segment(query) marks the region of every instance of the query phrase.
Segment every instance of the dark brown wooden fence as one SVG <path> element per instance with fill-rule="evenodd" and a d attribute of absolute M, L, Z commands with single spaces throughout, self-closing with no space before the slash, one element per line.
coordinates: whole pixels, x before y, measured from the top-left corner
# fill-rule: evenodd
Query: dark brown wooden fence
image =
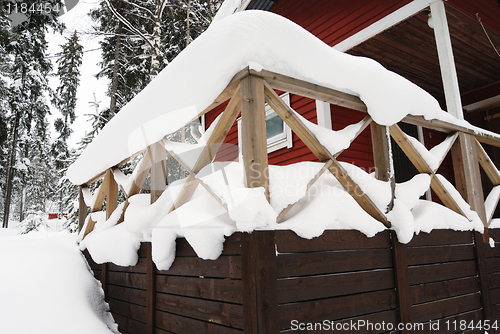
<path fill-rule="evenodd" d="M 184 239 L 177 239 L 176 261 L 168 271 L 159 271 L 154 268 L 149 243 L 144 243 L 139 251 L 139 263 L 133 267 L 120 267 L 112 264 L 96 265 L 85 252 L 96 277 L 101 280 L 112 313 L 121 333 L 263 333 L 296 332 L 298 326 L 321 323 L 323 327 L 306 333 L 323 332 L 327 329 L 344 328 L 343 332 L 376 333 L 390 332 L 390 325 L 418 323 L 421 327 L 416 331 L 403 329 L 402 333 L 484 333 L 484 329 L 470 330 L 469 325 L 485 319 L 494 321 L 500 318 L 500 243 L 494 249 L 482 243 L 481 236 L 471 232 L 436 230 L 429 234 L 421 233 L 406 246 L 396 242 L 391 232 L 385 231 L 369 239 L 358 231 L 326 231 L 322 236 L 309 240 L 300 238 L 290 231 L 259 231 L 251 234 L 237 233 L 227 239 L 222 256 L 214 261 L 200 260 Z M 500 241 L 500 231 L 490 229 L 490 235 Z M 350 324 L 364 324 L 363 327 L 345 327 Z M 488 333 L 499 333 L 493 327 Z"/>

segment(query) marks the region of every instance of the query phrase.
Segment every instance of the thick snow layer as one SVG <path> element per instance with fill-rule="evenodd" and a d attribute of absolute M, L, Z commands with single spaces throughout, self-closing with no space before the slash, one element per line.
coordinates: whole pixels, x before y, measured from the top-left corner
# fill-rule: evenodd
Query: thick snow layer
<path fill-rule="evenodd" d="M 321 235 L 325 229 L 356 229 L 370 237 L 385 229 L 384 225 L 367 214 L 344 189 L 328 170 L 307 190 L 307 185 L 322 168 L 322 163 L 306 162 L 285 166 L 269 166 L 270 186 L 270 204 L 266 199 L 263 188 L 244 188 L 242 162 L 216 162 L 203 168 L 198 176 L 225 205 L 227 210 L 203 187 L 199 185 L 188 203 L 169 213 L 171 206 L 184 184 L 184 179 L 171 184 L 155 203 L 149 205 L 149 196 L 144 194 L 132 196 L 123 224 L 115 225 L 121 211 L 106 221 L 104 213 L 94 213 L 91 218 L 97 221 L 96 228 L 79 244 L 82 249 L 87 248 L 96 262 L 112 262 L 122 265 L 134 265 L 137 261 L 137 252 L 141 241 L 152 241 L 153 259 L 159 269 L 168 269 L 175 259 L 175 241 L 177 237 L 185 237 L 200 258 L 215 259 L 221 254 L 225 237 L 237 231 L 251 231 L 261 229 L 291 229 L 300 236 L 309 239 Z M 429 232 L 435 228 L 447 228 L 461 230 L 483 230 L 483 225 L 477 216 L 463 201 L 459 203 L 471 220 L 461 216 L 441 205 L 419 199 L 430 187 L 430 175 L 420 173 L 407 182 L 396 185 L 394 207 L 387 215 L 401 243 L 408 243 L 416 233 Z M 348 163 L 340 163 L 351 177 L 382 211 L 386 212 L 391 199 L 390 183 L 376 180 L 375 175 Z M 293 203 L 297 203 L 285 216 L 282 223 L 277 224 L 276 219 L 283 209 Z M 447 189 L 454 197 L 457 190 Z"/>
<path fill-rule="evenodd" d="M 385 125 L 393 125 L 408 114 L 421 115 L 428 119 L 439 119 L 469 127 L 468 123 L 458 120 L 440 109 L 438 102 L 429 94 L 402 77 L 390 71 L 371 59 L 352 56 L 335 50 L 296 24 L 275 14 L 261 11 L 243 11 L 230 16 L 213 25 L 194 41 L 165 68 L 152 82 L 120 111 L 104 128 L 73 165 L 68 170 L 67 175 L 72 183 L 81 184 L 161 139 L 166 135 L 172 133 L 198 116 L 224 89 L 236 73 L 250 65 L 255 69 L 264 69 L 357 95 L 366 103 L 369 113 L 375 122 Z"/>
<path fill-rule="evenodd" d="M 86 262 L 78 248 L 76 235 L 67 233 L 35 232 L 20 236 L 5 235 L 4 229 L 0 229 L 0 312 L 1 316 L 0 333 L 19 334 L 33 333 L 42 334 L 92 334 L 118 333 L 117 328 L 104 300 L 104 293 L 99 282 L 94 278 Z"/>

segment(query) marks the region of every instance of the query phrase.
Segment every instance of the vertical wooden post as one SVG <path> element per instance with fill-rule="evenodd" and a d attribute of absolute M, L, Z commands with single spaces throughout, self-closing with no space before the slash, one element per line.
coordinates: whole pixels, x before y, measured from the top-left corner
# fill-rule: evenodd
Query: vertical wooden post
<path fill-rule="evenodd" d="M 447 109 L 449 113 L 460 119 L 464 119 L 458 81 L 452 48 L 452 44 L 447 22 L 445 5 L 443 0 L 439 0 L 430 3 L 430 7 L 434 29 L 439 61 L 442 77 Z"/>
<path fill-rule="evenodd" d="M 267 144 L 265 112 L 264 79 L 250 75 L 241 80 L 240 84 L 241 90 L 241 113 L 242 149 L 245 173 L 245 185 L 250 188 L 259 187 L 264 187 L 267 199 L 269 200 L 269 182 L 268 167 Z"/>
<path fill-rule="evenodd" d="M 156 291 L 156 267 L 152 259 L 152 243 L 144 243 L 142 247 L 146 247 L 147 255 L 147 275 L 146 277 L 147 281 L 146 290 L 147 288 L 146 303 L 146 310 L 147 314 L 146 323 L 146 334 L 155 334 L 155 319 L 156 305 L 155 301 Z"/>
<path fill-rule="evenodd" d="M 243 288 L 244 333 L 248 334 L 268 334 L 279 333 L 277 286 L 276 254 L 275 245 L 275 231 L 255 231 L 251 234 L 245 233 L 242 236 L 242 266 Z"/>
<path fill-rule="evenodd" d="M 106 177 L 108 181 L 105 185 L 106 187 L 106 221 L 110 217 L 113 212 L 117 207 L 118 190 L 118 186 L 116 181 L 114 178 L 113 170 L 109 169 L 106 172 Z"/>
<path fill-rule="evenodd" d="M 460 132 L 457 139 L 451 149 L 456 185 L 456 187 L 462 196 L 470 205 L 472 210 L 476 211 L 483 222 L 485 226 L 484 234 L 474 232 L 476 263 L 481 291 L 484 315 L 485 319 L 491 319 L 492 314 L 489 288 L 485 262 L 484 248 L 489 239 L 484 201 L 484 197 L 480 175 L 478 158 L 475 144 L 473 136 Z"/>
<path fill-rule="evenodd" d="M 147 154 L 151 154 L 151 159 L 152 163 L 151 168 L 151 183 L 150 202 L 153 203 L 160 197 L 166 188 L 166 178 L 167 174 L 166 169 L 166 150 L 162 143 L 158 142 L 150 146 L 150 149 Z M 147 255 L 147 284 L 146 307 L 147 316 L 146 321 L 146 334 L 155 334 L 156 288 L 156 268 L 152 259 L 152 250 L 151 243 L 142 244 L 146 247 Z"/>
<path fill-rule="evenodd" d="M 408 267 L 407 262 L 406 245 L 400 243 L 397 239 L 397 234 L 391 231 L 391 238 L 393 261 L 393 267 L 396 285 L 396 290 L 398 305 L 398 319 L 400 323 L 411 323 L 411 308 L 409 291 Z M 394 191 L 395 183 L 394 176 L 390 152 L 390 145 L 387 127 L 371 122 L 372 145 L 374 158 L 374 163 L 376 171 L 376 178 L 383 181 L 391 181 L 391 186 Z M 408 333 L 409 331 L 405 329 L 402 333 Z M 392 209 L 392 200 L 389 209 Z"/>
<path fill-rule="evenodd" d="M 158 142 L 150 146 L 151 150 L 150 151 L 152 156 L 151 177 L 151 190 L 150 194 L 151 198 L 151 203 L 154 203 L 161 195 L 166 188 L 166 151 L 162 143 Z"/>
<path fill-rule="evenodd" d="M 472 210 L 476 211 L 483 222 L 487 228 L 487 226 L 484 198 L 481 180 L 478 158 L 475 141 L 473 136 L 465 133 L 459 132 L 458 137 L 451 149 L 456 184 L 456 188 L 462 196 L 469 204 Z M 487 237 L 487 229 L 485 230 L 485 237 Z M 487 242 L 488 238 L 484 240 Z"/>
<path fill-rule="evenodd" d="M 87 216 L 87 206 L 84 199 L 83 192 L 83 188 L 87 186 L 84 185 L 80 185 L 79 188 L 79 218 L 78 231 L 79 233 L 82 229 L 85 222 L 85 220 Z"/>

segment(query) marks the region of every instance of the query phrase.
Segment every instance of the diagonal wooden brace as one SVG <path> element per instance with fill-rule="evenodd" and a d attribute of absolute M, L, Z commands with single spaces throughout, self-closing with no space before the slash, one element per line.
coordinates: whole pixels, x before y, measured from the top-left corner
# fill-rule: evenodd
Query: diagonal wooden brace
<path fill-rule="evenodd" d="M 333 162 L 328 169 L 344 188 L 356 201 L 364 210 L 374 218 L 383 223 L 385 226 L 390 227 L 390 224 L 386 217 L 367 195 L 361 189 L 348 174 L 347 172 L 329 151 L 318 141 L 314 135 L 302 122 L 293 110 L 284 103 L 269 85 L 265 82 L 265 95 L 266 101 L 283 120 L 298 136 L 319 160 L 326 163 L 329 159 Z"/>
<path fill-rule="evenodd" d="M 241 100 L 240 93 L 240 88 L 238 85 L 222 116 L 208 140 L 206 145 L 199 157 L 192 170 L 193 174 L 191 173 L 171 208 L 170 212 L 181 206 L 191 199 L 199 183 L 195 179 L 194 175 L 198 173 L 201 169 L 212 162 L 224 140 L 235 121 L 240 111 Z"/>
<path fill-rule="evenodd" d="M 390 126 L 390 132 L 392 137 L 400 147 L 412 163 L 420 173 L 425 173 L 431 175 L 431 187 L 446 207 L 456 212 L 465 217 L 467 217 L 460 207 L 446 189 L 442 182 L 437 178 L 435 173 L 429 166 L 425 160 L 420 154 L 397 124 Z"/>

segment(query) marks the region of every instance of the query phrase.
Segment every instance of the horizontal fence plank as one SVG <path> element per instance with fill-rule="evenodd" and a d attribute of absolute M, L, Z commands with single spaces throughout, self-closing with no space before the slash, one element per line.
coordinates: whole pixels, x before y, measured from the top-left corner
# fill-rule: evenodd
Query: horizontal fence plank
<path fill-rule="evenodd" d="M 113 263 L 108 263 L 108 271 L 128 272 L 139 273 L 144 273 L 144 275 L 147 271 L 147 259 L 145 258 L 139 258 L 137 264 L 133 266 L 120 266 Z"/>
<path fill-rule="evenodd" d="M 379 233 L 373 237 L 369 238 L 359 231 L 347 230 L 326 230 L 321 236 L 311 239 L 305 239 L 298 236 L 292 231 L 286 230 L 276 230 L 276 242 L 278 253 L 287 253 L 310 252 L 338 250 L 368 249 L 387 248 L 391 248 L 388 231 L 384 231 Z"/>
<path fill-rule="evenodd" d="M 122 316 L 118 314 L 113 314 L 113 317 L 118 326 L 119 331 L 123 332 L 134 333 L 146 333 L 146 326 L 145 324 L 135 320 Z"/>
<path fill-rule="evenodd" d="M 498 325 L 500 328 L 500 304 L 497 304 L 492 306 L 492 318 L 495 319 L 499 319 L 498 321 Z"/>
<path fill-rule="evenodd" d="M 277 270 L 279 278 L 336 273 L 351 271 L 390 268 L 392 267 L 392 254 L 390 249 L 375 249 L 371 250 L 343 251 L 326 252 L 283 254 L 278 255 L 277 260 Z"/>
<path fill-rule="evenodd" d="M 460 278 L 476 276 L 476 266 L 475 261 L 471 261 L 453 262 L 449 263 L 426 265 L 408 267 L 409 283 L 411 285 L 434 282 Z"/>
<path fill-rule="evenodd" d="M 491 304 L 493 305 L 500 304 L 500 288 L 496 288 L 498 289 L 490 289 L 490 296 Z"/>
<path fill-rule="evenodd" d="M 491 273 L 487 275 L 488 279 L 488 286 L 491 290 L 492 289 L 500 288 L 500 273 Z"/>
<path fill-rule="evenodd" d="M 170 269 L 166 271 L 157 271 L 158 275 L 196 276 L 230 278 L 241 278 L 241 256 L 221 256 L 215 260 L 204 260 L 197 257 L 176 257 Z"/>
<path fill-rule="evenodd" d="M 107 297 L 117 299 L 123 301 L 132 303 L 143 306 L 146 306 L 146 291 L 142 290 L 108 284 L 106 294 Z"/>
<path fill-rule="evenodd" d="M 294 302 L 324 298 L 386 289 L 395 288 L 394 274 L 392 269 L 383 269 L 385 270 L 369 271 L 341 274 L 303 277 L 299 278 L 295 278 L 279 279 L 277 284 L 278 290 L 278 300 L 280 304 Z"/>
<path fill-rule="evenodd" d="M 108 271 L 107 283 L 120 286 L 125 286 L 137 289 L 145 290 L 147 282 L 146 283 L 147 276 L 146 274 L 138 273 L 122 272 L 118 272 Z"/>
<path fill-rule="evenodd" d="M 476 293 L 467 295 L 421 304 L 411 307 L 412 317 L 412 321 L 421 322 L 443 318 L 481 308 L 481 299 L 479 293 Z"/>
<path fill-rule="evenodd" d="M 187 296 L 192 297 L 242 304 L 243 303 L 242 290 L 242 280 L 210 278 L 189 277 L 175 276 L 157 275 L 156 280 L 156 291 L 163 293 Z"/>
<path fill-rule="evenodd" d="M 241 233 L 236 233 L 226 238 L 224 243 L 222 255 L 241 255 Z M 176 257 L 189 256 L 197 257 L 197 255 L 190 244 L 189 244 L 185 238 L 177 238 L 176 241 Z"/>
<path fill-rule="evenodd" d="M 475 311 L 468 312 L 437 320 L 431 321 L 427 321 L 419 323 L 417 329 L 412 333 L 419 334 L 433 334 L 470 333 L 460 329 L 461 321 L 463 321 L 468 325 L 472 320 L 476 324 L 483 319 L 483 315 L 482 310 L 473 310 Z M 484 330 L 480 333 L 484 334 Z"/>
<path fill-rule="evenodd" d="M 243 329 L 243 305 L 231 304 L 181 296 L 177 296 L 160 293 L 156 293 L 156 309 L 162 311 L 176 314 L 204 321 L 213 322 L 230 327 L 241 329 Z"/>
<path fill-rule="evenodd" d="M 243 330 L 234 329 L 222 326 L 213 322 L 206 322 L 160 311 L 156 311 L 155 316 L 155 321 L 157 329 L 161 329 L 170 333 L 185 333 L 208 334 L 242 334 Z"/>
<path fill-rule="evenodd" d="M 324 334 L 325 332 L 344 333 L 353 334 L 351 333 L 368 334 L 387 333 L 388 324 L 394 324 L 394 328 L 396 328 L 398 321 L 396 310 L 391 310 L 345 319 L 338 321 L 328 321 L 310 324 L 311 329 L 306 331 L 309 334 Z M 287 329 L 281 330 L 280 333 L 297 333 L 300 323 L 295 323 Z M 307 328 L 308 323 L 304 323 L 303 326 Z M 385 323 L 384 327 L 380 326 Z M 317 329 L 313 329 L 315 325 Z"/>
<path fill-rule="evenodd" d="M 500 229 L 490 229 L 492 228 L 488 229 L 488 230 L 490 237 L 494 239 L 496 243 L 500 243 Z"/>
<path fill-rule="evenodd" d="M 356 316 L 394 309 L 396 308 L 396 296 L 394 290 L 385 290 L 354 295 L 304 302 L 280 305 L 279 307 L 280 323 L 280 328 L 285 329 L 290 328 L 292 319 L 301 322 L 320 322 L 326 320 L 338 320 Z"/>
<path fill-rule="evenodd" d="M 410 301 L 412 305 L 443 299 L 476 292 L 479 292 L 479 283 L 477 277 L 469 277 L 460 279 L 443 281 L 439 282 L 424 284 L 413 286 L 409 288 L 410 296 Z"/>
<path fill-rule="evenodd" d="M 488 258 L 495 258 L 493 257 L 499 258 L 500 261 L 500 244 L 495 243 L 497 244 L 496 247 L 490 247 L 489 244 L 484 246 L 485 252 L 485 257 Z"/>
<path fill-rule="evenodd" d="M 436 229 L 429 233 L 422 232 L 414 237 L 407 245 L 408 248 L 415 246 L 430 246 L 445 245 L 468 244 L 473 244 L 472 232 L 466 232 L 443 229 L 444 230 Z"/>
<path fill-rule="evenodd" d="M 143 323 L 146 323 L 146 307 L 119 300 L 114 298 L 108 297 L 107 301 L 113 314 L 118 314 L 125 317 L 130 318 Z"/>
<path fill-rule="evenodd" d="M 467 260 L 471 260 L 475 259 L 475 251 L 473 245 L 450 245 L 446 246 L 422 247 L 407 247 L 407 259 L 408 265 L 431 264 L 436 263 L 460 261 Z"/>
<path fill-rule="evenodd" d="M 500 263 L 499 259 L 495 258 L 489 258 L 485 259 L 486 268 L 486 272 L 489 273 L 496 273 L 500 272 Z"/>

